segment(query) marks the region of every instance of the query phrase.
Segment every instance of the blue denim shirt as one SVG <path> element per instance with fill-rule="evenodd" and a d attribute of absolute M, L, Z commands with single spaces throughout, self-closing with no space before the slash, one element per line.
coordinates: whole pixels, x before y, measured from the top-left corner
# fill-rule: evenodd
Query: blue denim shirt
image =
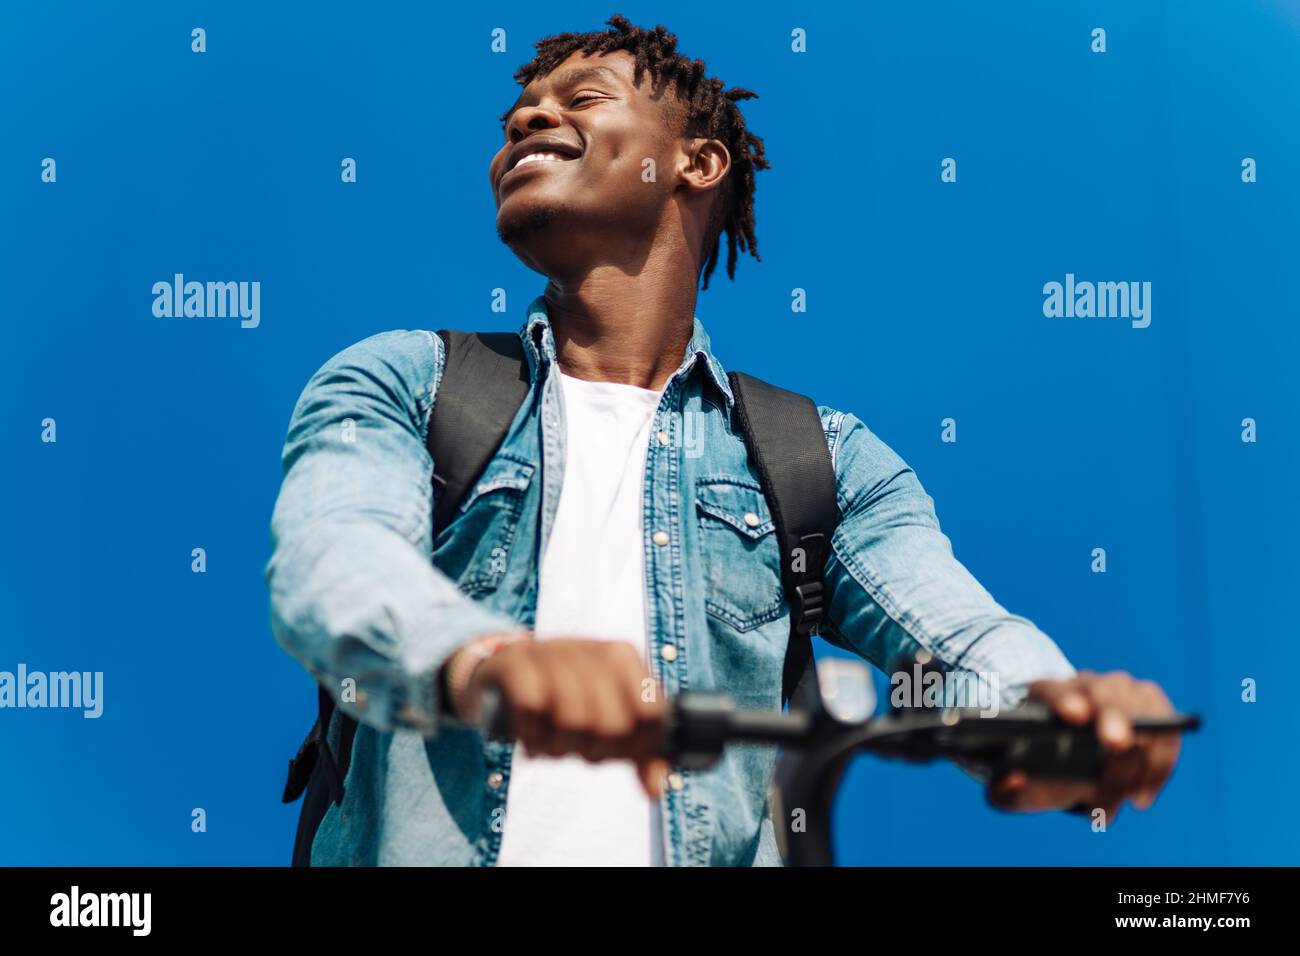
<path fill-rule="evenodd" d="M 313 865 L 493 865 L 504 829 L 513 744 L 485 740 L 477 731 L 440 716 L 437 670 L 452 650 L 481 633 L 534 624 L 540 561 L 556 514 L 565 464 L 565 439 L 555 346 L 544 299 L 538 297 L 521 329 L 532 387 L 497 453 L 446 528 L 431 528 L 433 467 L 425 440 L 445 358 L 440 338 L 428 331 L 392 331 L 369 337 L 334 356 L 312 377 L 294 409 L 283 453 L 284 479 L 272 519 L 273 553 L 266 570 L 274 634 L 281 645 L 337 696 L 349 680 L 339 707 L 359 721 L 342 805 L 331 805 L 312 846 Z M 654 675 L 670 696 L 686 689 L 725 689 L 744 707 L 778 709 L 789 622 L 773 522 L 743 441 L 729 384 L 698 318 L 682 363 L 666 385 L 652 427 L 643 491 L 643 533 L 648 653 Z M 994 676 L 1002 705 L 1015 705 L 1031 680 L 1074 674 L 1056 645 L 1029 621 L 1004 610 L 955 558 L 914 472 L 853 415 L 822 406 L 818 408 L 837 478 L 841 520 L 824 573 L 827 611 L 819 635 L 881 667 L 924 647 L 949 669 Z M 661 801 L 666 861 L 672 865 L 780 865 L 767 799 L 776 753 L 769 747 L 739 746 L 708 771 L 676 771 Z"/>

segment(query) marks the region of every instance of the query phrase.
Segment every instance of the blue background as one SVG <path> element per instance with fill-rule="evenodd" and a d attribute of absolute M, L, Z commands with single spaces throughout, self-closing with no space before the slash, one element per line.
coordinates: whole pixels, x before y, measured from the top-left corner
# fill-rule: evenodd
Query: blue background
<path fill-rule="evenodd" d="M 1039 623 L 1080 667 L 1121 668 L 1159 680 L 1178 705 L 1207 718 L 1158 807 L 1095 834 L 1078 817 L 998 815 L 959 770 L 857 762 L 836 808 L 842 861 L 892 864 L 1276 864 L 1300 862 L 1295 807 L 1297 710 L 1290 697 L 1296 580 L 1296 224 L 1300 214 L 1300 4 L 1289 2 L 971 3 L 953 1 L 846 7 L 688 4 L 452 5 L 195 3 L 6 5 L 0 16 L 0 261 L 4 298 L 0 669 L 105 671 L 106 713 L 96 722 L 69 711 L 0 711 L 0 864 L 280 864 L 288 861 L 297 809 L 277 802 L 286 761 L 314 716 L 310 681 L 270 636 L 263 576 L 284 431 L 297 393 L 324 359 L 365 335 L 396 327 L 514 328 L 542 283 L 496 241 L 486 169 L 533 40 L 558 31 L 595 29 L 616 9 L 646 27 L 662 21 L 724 81 L 762 94 L 744 109 L 775 167 L 758 177 L 759 264 L 744 259 L 733 284 L 720 274 L 697 306 L 723 361 L 858 414 L 917 470 L 960 557 L 1003 604 Z M 1153 323 L 1043 317 L 1041 286 L 1069 272 L 1083 279 L 1152 281 Z M 178 272 L 199 280 L 261 281 L 262 323 L 153 317 L 151 285 Z M 509 292 L 509 317 L 489 311 L 495 287 Z M 359 182 L 339 181 L 343 156 L 357 158 Z M 958 159 L 958 182 L 940 182 L 941 158 Z M 1090 573 L 1092 548 L 1107 549 L 1108 573 Z M 808 30 L 808 53 L 789 51 L 794 26 Z M 58 444 L 39 441 L 44 417 L 58 420 Z M 1244 156 L 1258 160 L 1259 183 L 1240 181 Z M 507 29 L 508 52 L 490 52 L 491 28 Z M 943 418 L 958 420 L 958 443 L 940 443 Z M 207 574 L 190 573 L 193 547 L 207 549 Z M 192 27 L 207 29 L 207 53 L 190 52 Z M 1095 26 L 1108 30 L 1108 53 L 1089 51 Z M 1242 418 L 1258 420 L 1258 443 L 1240 441 Z M 45 156 L 58 160 L 57 184 L 39 181 Z M 807 289 L 808 312 L 791 314 L 792 288 Z M 193 807 L 207 809 L 207 833 L 190 832 Z M 1245 677 L 1258 680 L 1258 703 L 1240 701 Z"/>

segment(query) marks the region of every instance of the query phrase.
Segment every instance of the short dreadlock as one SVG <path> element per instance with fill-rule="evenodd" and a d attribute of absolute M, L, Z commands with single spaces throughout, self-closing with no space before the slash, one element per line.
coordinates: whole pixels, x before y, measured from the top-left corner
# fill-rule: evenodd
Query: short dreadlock
<path fill-rule="evenodd" d="M 748 131 L 737 102 L 757 97 L 756 93 L 740 88 L 725 90 L 722 80 L 706 76 L 706 64 L 699 59 L 691 60 L 676 51 L 677 37 L 660 25 L 649 31 L 633 26 L 625 17 L 616 14 L 607 21 L 608 31 L 558 34 L 536 42 L 536 56 L 516 72 L 515 78 L 521 86 L 548 74 L 572 54 L 598 55 L 621 50 L 635 55 L 634 83 L 639 86 L 644 73 L 649 71 L 655 91 L 668 82 L 675 88 L 677 99 L 685 102 L 684 116 L 674 120 L 682 136 L 718 139 L 728 147 L 733 167 L 720 187 L 711 210 L 704 245 L 707 254 L 703 270 L 703 286 L 705 290 L 718 259 L 722 231 L 728 236 L 727 274 L 734 279 L 738 251 L 746 251 L 759 261 L 754 228 L 754 171 L 769 168 L 762 139 Z"/>

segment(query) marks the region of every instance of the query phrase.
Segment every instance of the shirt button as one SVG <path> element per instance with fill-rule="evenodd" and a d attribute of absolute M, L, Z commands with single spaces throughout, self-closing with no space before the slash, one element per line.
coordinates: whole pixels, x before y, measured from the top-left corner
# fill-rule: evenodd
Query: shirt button
<path fill-rule="evenodd" d="M 660 655 L 663 660 L 669 662 L 675 661 L 678 655 L 677 648 L 671 644 L 664 644 L 660 650 Z"/>
<path fill-rule="evenodd" d="M 660 431 L 657 436 L 659 444 L 662 446 L 667 446 L 670 440 L 668 435 L 665 431 Z"/>
<path fill-rule="evenodd" d="M 668 784 L 671 789 L 675 791 L 679 791 L 683 789 L 684 781 L 681 775 L 677 772 L 673 772 L 668 775 Z"/>
<path fill-rule="evenodd" d="M 355 704 L 358 709 L 362 710 L 366 709 L 368 702 L 368 694 L 363 690 L 356 690 L 355 700 Z"/>
<path fill-rule="evenodd" d="M 494 771 L 488 774 L 487 781 L 488 787 L 494 790 L 500 789 L 504 782 L 504 777 L 502 773 L 498 771 Z"/>
<path fill-rule="evenodd" d="M 743 519 L 746 525 L 750 527 L 755 527 L 761 522 L 759 517 L 756 513 L 748 512 L 744 514 Z"/>
<path fill-rule="evenodd" d="M 669 543 L 669 537 L 668 533 L 662 530 L 654 532 L 652 539 L 653 543 L 658 546 L 663 546 Z"/>

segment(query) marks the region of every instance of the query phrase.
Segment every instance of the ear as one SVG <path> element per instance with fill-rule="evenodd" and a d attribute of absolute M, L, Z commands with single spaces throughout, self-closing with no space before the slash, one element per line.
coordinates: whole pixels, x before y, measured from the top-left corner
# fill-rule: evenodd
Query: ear
<path fill-rule="evenodd" d="M 678 175 L 684 187 L 691 192 L 707 192 L 719 186 L 730 170 L 731 161 L 728 149 L 722 142 L 716 139 L 700 139 L 696 138 L 685 142 Z"/>

